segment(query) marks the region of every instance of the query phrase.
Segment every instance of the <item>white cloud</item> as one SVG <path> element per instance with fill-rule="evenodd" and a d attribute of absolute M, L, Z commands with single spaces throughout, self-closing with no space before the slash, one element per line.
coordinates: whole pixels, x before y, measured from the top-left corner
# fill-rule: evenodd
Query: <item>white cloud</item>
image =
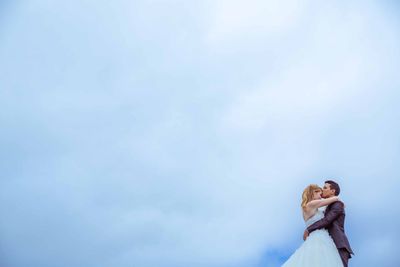
<path fill-rule="evenodd" d="M 293 28 L 301 15 L 306 2 L 302 2 L 295 0 L 283 0 L 285 1 L 271 0 L 266 1 L 254 0 L 247 1 L 239 0 L 222 0 L 216 2 L 215 7 L 210 25 L 210 31 L 208 35 L 208 39 L 210 43 L 225 41 L 233 41 L 255 35 L 262 34 L 279 34 Z"/>

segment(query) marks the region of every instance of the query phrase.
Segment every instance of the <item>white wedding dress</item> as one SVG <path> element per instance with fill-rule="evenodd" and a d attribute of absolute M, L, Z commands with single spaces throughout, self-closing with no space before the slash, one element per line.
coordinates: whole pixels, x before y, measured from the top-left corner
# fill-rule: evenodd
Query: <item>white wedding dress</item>
<path fill-rule="evenodd" d="M 326 229 L 320 229 L 312 232 L 306 240 L 295 252 L 281 267 L 344 267 L 341 259 L 333 240 Z M 305 222 L 307 227 L 311 225 L 324 217 L 324 211 L 326 207 L 320 207 L 315 214 Z"/>

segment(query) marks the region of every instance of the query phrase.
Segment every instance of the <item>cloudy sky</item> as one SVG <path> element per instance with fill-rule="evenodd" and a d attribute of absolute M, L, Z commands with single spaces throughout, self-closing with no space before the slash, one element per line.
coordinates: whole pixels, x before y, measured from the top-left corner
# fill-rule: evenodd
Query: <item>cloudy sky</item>
<path fill-rule="evenodd" d="M 322 184 L 327 177 L 340 182 L 347 213 L 346 229 L 355 254 L 351 266 L 376 267 L 400 267 L 400 256 L 396 248 L 400 237 L 400 211 L 398 204 L 400 145 L 400 74 L 400 6 L 396 1 L 222 0 L 126 0 L 12 1 L 2 0 L 0 4 L 0 170 L 0 266 L 12 267 L 278 267 L 301 245 L 304 226 L 299 208 L 302 189 L 310 183 Z"/>

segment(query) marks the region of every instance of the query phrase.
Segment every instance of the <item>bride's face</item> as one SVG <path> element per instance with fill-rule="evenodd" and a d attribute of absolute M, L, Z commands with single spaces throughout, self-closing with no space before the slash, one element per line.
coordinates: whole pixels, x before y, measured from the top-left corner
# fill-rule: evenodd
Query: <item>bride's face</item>
<path fill-rule="evenodd" d="M 313 192 L 313 200 L 316 200 L 321 199 L 322 191 L 321 190 L 317 190 Z"/>

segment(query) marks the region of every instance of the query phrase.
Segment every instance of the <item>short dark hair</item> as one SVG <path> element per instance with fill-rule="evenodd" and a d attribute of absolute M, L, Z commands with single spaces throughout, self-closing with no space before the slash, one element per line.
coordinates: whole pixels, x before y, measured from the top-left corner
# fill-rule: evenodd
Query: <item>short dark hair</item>
<path fill-rule="evenodd" d="M 336 181 L 331 180 L 328 180 L 324 182 L 327 183 L 330 185 L 330 189 L 334 189 L 335 191 L 335 196 L 338 196 L 340 193 L 340 188 L 338 184 L 339 183 L 334 182 Z"/>

